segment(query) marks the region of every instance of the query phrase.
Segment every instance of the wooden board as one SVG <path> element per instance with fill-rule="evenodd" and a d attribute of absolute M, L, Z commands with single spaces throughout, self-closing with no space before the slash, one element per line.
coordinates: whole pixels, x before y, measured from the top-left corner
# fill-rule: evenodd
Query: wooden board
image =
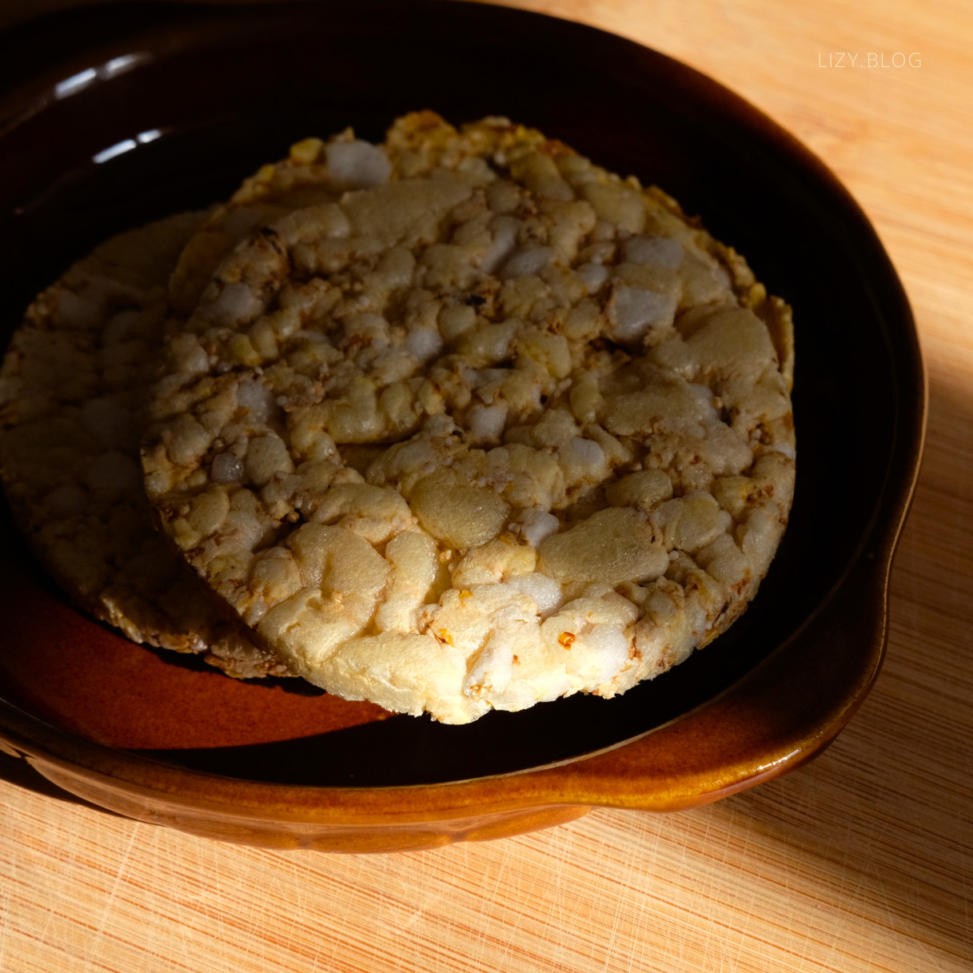
<path fill-rule="evenodd" d="M 516 5 L 601 26 L 671 54 L 732 87 L 793 132 L 837 172 L 873 219 L 910 293 L 927 357 L 931 394 L 927 458 L 895 568 L 889 655 L 878 685 L 850 726 L 820 759 L 792 775 L 716 805 L 664 817 L 598 810 L 570 825 L 524 837 L 413 854 L 345 857 L 236 848 L 125 820 L 59 797 L 0 753 L 0 970 L 18 973 L 184 971 L 203 973 L 302 971 L 685 971 L 842 971 L 964 971 L 973 968 L 973 637 L 973 76 L 973 6 L 948 0 L 851 6 L 836 0 L 803 0 L 785 5 L 765 0 L 604 0 L 523 0 Z M 0 6 L 0 22 L 22 16 L 26 2 Z"/>

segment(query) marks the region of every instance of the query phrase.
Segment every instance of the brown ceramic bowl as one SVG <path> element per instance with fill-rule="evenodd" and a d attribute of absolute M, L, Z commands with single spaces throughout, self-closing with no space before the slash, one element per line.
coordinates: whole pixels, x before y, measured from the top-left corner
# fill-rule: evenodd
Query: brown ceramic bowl
<path fill-rule="evenodd" d="M 449 3 L 356 2 L 232 7 L 137 6 L 89 8 L 19 27 L 3 38 L 0 117 L 0 258 L 5 269 L 2 326 L 10 332 L 32 295 L 106 235 L 162 215 L 224 198 L 246 174 L 308 134 L 326 135 L 348 125 L 375 139 L 398 113 L 427 106 L 456 121 L 503 113 L 560 138 L 611 169 L 660 184 L 748 257 L 758 276 L 796 308 L 797 373 L 794 397 L 800 456 L 797 495 L 787 536 L 753 607 L 728 633 L 677 669 L 610 702 L 582 695 L 516 714 L 493 713 L 468 727 L 448 727 L 276 684 L 239 684 L 178 657 L 132 645 L 72 610 L 33 564 L 7 522 L 0 557 L 4 644 L 0 659 L 0 739 L 55 784 L 102 807 L 197 833 L 257 844 L 360 851 L 404 849 L 512 834 L 575 818 L 594 805 L 664 811 L 708 802 L 790 770 L 820 752 L 850 718 L 878 672 L 884 648 L 890 563 L 917 473 L 923 433 L 924 378 L 914 325 L 903 289 L 870 224 L 833 175 L 787 133 L 723 87 L 660 54 L 596 30 L 507 9 Z"/>

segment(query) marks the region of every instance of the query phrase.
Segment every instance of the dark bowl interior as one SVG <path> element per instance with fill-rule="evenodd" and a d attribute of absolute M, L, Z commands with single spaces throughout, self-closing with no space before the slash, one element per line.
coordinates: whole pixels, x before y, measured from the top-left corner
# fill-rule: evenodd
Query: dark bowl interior
<path fill-rule="evenodd" d="M 494 713 L 467 727 L 451 727 L 403 716 L 304 738 L 238 747 L 185 747 L 141 752 L 167 762 L 249 780 L 336 786 L 434 783 L 521 771 L 617 745 L 691 712 L 727 689 L 791 638 L 826 601 L 868 542 L 896 446 L 900 393 L 896 359 L 908 345 L 910 320 L 894 273 L 864 216 L 818 162 L 754 109 L 716 84 L 662 55 L 596 30 L 516 11 L 453 3 L 315 3 L 236 8 L 143 7 L 82 11 L 8 33 L 6 48 L 28 54 L 31 76 L 10 79 L 13 92 L 0 107 L 0 259 L 8 274 L 0 300 L 4 344 L 32 296 L 106 235 L 176 211 L 204 206 L 229 194 L 244 176 L 309 134 L 327 135 L 352 124 L 361 136 L 378 140 L 396 114 L 428 106 L 455 122 L 501 113 L 563 140 L 610 169 L 662 186 L 715 235 L 745 254 L 759 279 L 794 306 L 798 356 L 794 398 L 799 450 L 798 490 L 786 538 L 752 608 L 726 635 L 670 673 L 611 701 L 581 695 L 520 713 Z M 4 571 L 22 571 L 27 556 L 6 518 L 2 540 Z M 92 159 L 130 140 L 133 147 L 100 164 Z"/>

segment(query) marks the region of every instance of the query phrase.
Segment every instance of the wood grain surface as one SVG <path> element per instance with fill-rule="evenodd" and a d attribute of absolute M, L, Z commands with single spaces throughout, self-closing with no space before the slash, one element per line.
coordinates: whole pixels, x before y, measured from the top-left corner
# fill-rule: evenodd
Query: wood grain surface
<path fill-rule="evenodd" d="M 861 711 L 829 750 L 806 768 L 716 805 L 666 816 L 597 810 L 573 824 L 523 837 L 417 853 L 368 857 L 239 848 L 125 820 L 57 795 L 18 761 L 0 756 L 0 968 L 4 973 L 368 971 L 755 971 L 895 971 L 967 971 L 973 966 L 973 477 L 973 6 L 959 0 L 875 2 L 732 0 L 521 0 L 520 6 L 597 25 L 671 54 L 730 86 L 794 133 L 834 169 L 874 220 L 912 299 L 927 359 L 931 396 L 926 460 L 894 572 L 890 647 L 882 676 Z M 858 55 L 855 67 L 832 67 L 837 52 Z M 15 20 L 27 5 L 13 0 L 0 19 Z"/>

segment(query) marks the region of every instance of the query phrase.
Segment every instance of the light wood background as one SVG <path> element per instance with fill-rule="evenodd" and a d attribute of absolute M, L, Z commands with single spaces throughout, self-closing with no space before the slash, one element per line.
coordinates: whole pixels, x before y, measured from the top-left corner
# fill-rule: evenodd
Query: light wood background
<path fill-rule="evenodd" d="M 0 764 L 0 969 L 9 973 L 367 971 L 636 971 L 754 973 L 973 970 L 973 636 L 973 57 L 973 5 L 961 0 L 863 2 L 743 0 L 520 0 L 518 5 L 600 26 L 674 55 L 735 89 L 793 132 L 835 169 L 874 221 L 912 297 L 932 384 L 928 445 L 921 481 L 895 567 L 889 657 L 876 688 L 847 730 L 820 759 L 792 775 L 713 806 L 664 817 L 598 810 L 570 825 L 519 838 L 412 854 L 349 857 L 242 849 L 135 823 L 32 789 L 11 762 Z M 870 52 L 890 64 L 895 54 L 918 54 L 920 67 L 867 67 Z M 832 52 L 858 53 L 859 69 L 820 67 Z M 8 21 L 30 5 L 16 0 L 5 7 Z"/>

